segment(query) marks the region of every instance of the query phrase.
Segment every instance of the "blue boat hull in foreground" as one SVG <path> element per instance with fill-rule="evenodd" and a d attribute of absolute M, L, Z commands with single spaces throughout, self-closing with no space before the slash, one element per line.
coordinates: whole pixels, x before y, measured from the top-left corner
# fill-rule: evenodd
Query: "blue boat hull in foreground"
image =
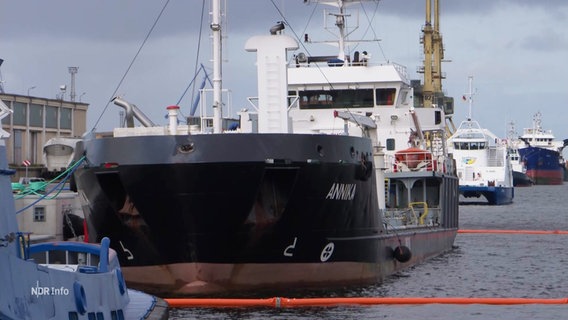
<path fill-rule="evenodd" d="M 488 186 L 460 186 L 459 188 L 460 194 L 467 198 L 478 198 L 482 196 L 485 197 L 489 205 L 500 205 L 509 204 L 513 202 L 514 194 L 514 187 Z"/>
<path fill-rule="evenodd" d="M 30 244 L 29 232 L 21 232 L 18 227 L 10 178 L 16 171 L 9 168 L 4 138 L 10 135 L 0 128 L 0 204 L 0 281 L 0 319 L 20 320 L 29 319 L 66 319 L 75 320 L 108 319 L 138 320 L 145 319 L 162 320 L 168 317 L 167 306 L 164 301 L 153 296 L 127 288 L 115 251 L 109 248 L 110 244 L 109 238 L 103 238 L 100 245 L 78 242 L 48 242 L 36 244 Z M 0 99 L 0 120 L 10 113 Z"/>

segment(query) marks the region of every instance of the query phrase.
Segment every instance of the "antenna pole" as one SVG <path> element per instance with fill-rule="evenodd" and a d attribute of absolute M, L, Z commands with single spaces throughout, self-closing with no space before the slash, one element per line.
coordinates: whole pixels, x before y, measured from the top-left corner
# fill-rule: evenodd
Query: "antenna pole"
<path fill-rule="evenodd" d="M 345 13 L 344 4 L 342 0 L 338 0 L 339 11 L 340 9 L 339 14 L 336 15 L 336 26 L 338 27 L 340 36 L 339 37 L 338 43 L 339 49 L 338 59 L 345 60 Z"/>
<path fill-rule="evenodd" d="M 76 97 L 75 82 L 75 76 L 78 71 L 78 67 L 68 67 L 68 70 L 71 75 L 70 94 L 70 101 L 74 102 Z"/>
<path fill-rule="evenodd" d="M 468 120 L 469 122 L 472 118 L 472 112 L 473 94 L 474 96 L 472 84 L 473 80 L 473 76 L 469 76 L 468 78 L 468 82 L 469 92 L 467 95 L 468 95 L 468 109 L 469 107 L 468 114 Z"/>
<path fill-rule="evenodd" d="M 212 22 L 210 26 L 212 31 L 213 39 L 213 99 L 213 133 L 222 133 L 222 71 L 221 66 L 222 62 L 221 49 L 221 23 L 220 4 L 220 0 L 212 0 Z"/>

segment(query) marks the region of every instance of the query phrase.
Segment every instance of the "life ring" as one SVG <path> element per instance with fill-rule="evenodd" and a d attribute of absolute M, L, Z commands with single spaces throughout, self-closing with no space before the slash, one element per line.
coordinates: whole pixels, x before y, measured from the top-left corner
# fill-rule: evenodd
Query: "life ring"
<path fill-rule="evenodd" d="M 87 303 L 86 296 L 84 288 L 79 282 L 75 281 L 73 285 L 75 302 L 77 310 L 79 314 L 83 315 L 86 313 L 87 309 Z"/>
<path fill-rule="evenodd" d="M 122 273 L 120 269 L 117 269 L 116 275 L 117 275 L 118 286 L 120 294 L 123 295 L 125 294 L 126 290 L 126 286 L 124 278 Z"/>

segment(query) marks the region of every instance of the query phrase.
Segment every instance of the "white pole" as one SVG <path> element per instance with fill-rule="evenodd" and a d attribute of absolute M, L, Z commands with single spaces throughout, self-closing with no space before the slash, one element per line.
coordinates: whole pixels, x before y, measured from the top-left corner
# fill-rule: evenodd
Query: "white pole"
<path fill-rule="evenodd" d="M 222 61 L 221 50 L 221 27 L 220 0 L 212 0 L 212 20 L 211 27 L 213 39 L 213 80 L 212 78 L 213 86 L 213 133 L 222 133 L 222 74 L 221 65 Z"/>
<path fill-rule="evenodd" d="M 468 99 L 469 112 L 468 116 L 468 120 L 471 120 L 472 118 L 472 109 L 473 93 L 474 95 L 472 86 L 473 76 L 469 76 L 468 79 L 469 88 Z"/>
<path fill-rule="evenodd" d="M 386 203 L 385 192 L 386 194 L 385 185 L 385 176 L 384 172 L 385 168 L 385 155 L 382 151 L 382 147 L 374 145 L 373 149 L 374 153 L 373 152 L 376 179 L 376 183 L 378 200 L 378 205 L 380 210 L 384 210 L 386 207 Z"/>

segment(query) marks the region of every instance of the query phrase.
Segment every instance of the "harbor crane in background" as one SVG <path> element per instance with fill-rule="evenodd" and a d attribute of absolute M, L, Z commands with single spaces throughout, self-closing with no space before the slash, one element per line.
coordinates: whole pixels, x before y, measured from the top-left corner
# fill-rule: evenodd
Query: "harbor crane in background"
<path fill-rule="evenodd" d="M 455 132 L 456 128 L 452 118 L 454 111 L 454 99 L 445 95 L 442 86 L 442 79 L 445 79 L 445 75 L 442 71 L 442 62 L 445 62 L 444 55 L 443 39 L 440 30 L 440 8 L 439 4 L 440 0 L 426 0 L 426 8 L 425 25 L 422 31 L 421 42 L 423 45 L 423 50 L 424 58 L 423 65 L 419 68 L 418 73 L 423 73 L 423 84 L 419 88 L 415 87 L 422 96 L 421 102 L 424 107 L 429 108 L 434 106 L 438 106 L 443 108 L 446 118 L 446 133 L 449 136 Z M 433 3 L 433 11 L 432 8 L 432 1 Z"/>

